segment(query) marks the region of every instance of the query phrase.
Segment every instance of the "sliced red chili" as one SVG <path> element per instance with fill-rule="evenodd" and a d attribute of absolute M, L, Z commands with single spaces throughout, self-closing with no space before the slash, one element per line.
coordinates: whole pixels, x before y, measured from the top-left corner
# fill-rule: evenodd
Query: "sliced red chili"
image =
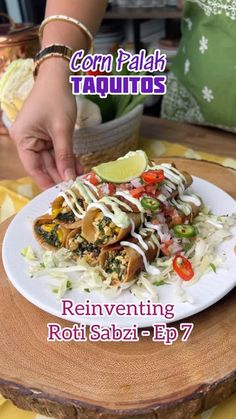
<path fill-rule="evenodd" d="M 149 184 L 153 184 L 162 182 L 164 179 L 164 171 L 162 170 L 149 170 L 145 172 L 141 175 L 142 180 L 146 183 Z"/>
<path fill-rule="evenodd" d="M 194 275 L 194 273 L 191 262 L 186 258 L 185 257 L 177 254 L 173 260 L 173 268 L 179 277 L 185 281 L 188 281 L 192 279 Z"/>

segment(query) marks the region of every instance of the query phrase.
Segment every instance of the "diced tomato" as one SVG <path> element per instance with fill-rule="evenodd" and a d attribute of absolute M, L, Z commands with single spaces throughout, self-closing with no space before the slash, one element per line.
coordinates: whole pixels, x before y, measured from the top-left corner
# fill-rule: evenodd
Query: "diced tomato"
<path fill-rule="evenodd" d="M 116 190 L 116 186 L 114 184 L 110 183 L 101 183 L 98 188 L 98 194 L 99 198 L 101 198 L 105 196 L 111 196 L 115 194 Z"/>
<path fill-rule="evenodd" d="M 108 185 L 109 195 L 111 196 L 115 194 L 116 190 L 116 186 L 114 184 L 110 183 Z"/>
<path fill-rule="evenodd" d="M 104 197 L 104 193 L 103 189 L 99 187 L 98 191 L 98 195 L 99 199 L 103 198 Z"/>
<path fill-rule="evenodd" d="M 172 245 L 173 241 L 171 240 L 169 240 L 167 241 L 161 245 L 161 249 L 162 253 L 166 256 L 170 256 L 171 254 L 170 249 L 169 251 L 169 247 Z"/>
<path fill-rule="evenodd" d="M 185 281 L 188 281 L 192 279 L 194 275 L 194 273 L 193 268 L 191 263 L 188 259 L 183 256 L 177 254 L 173 260 L 173 268 L 179 277 Z"/>
<path fill-rule="evenodd" d="M 157 185 L 149 184 L 145 186 L 145 190 L 147 194 L 152 196 L 155 197 L 156 195 L 156 186 Z"/>
<path fill-rule="evenodd" d="M 164 215 L 167 216 L 168 216 L 172 217 L 174 213 L 175 209 L 176 208 L 170 207 L 165 206 L 163 210 L 164 211 Z"/>
<path fill-rule="evenodd" d="M 181 225 L 183 221 L 183 220 L 179 213 L 177 211 L 177 213 L 173 215 L 172 220 L 172 224 L 175 225 Z"/>
<path fill-rule="evenodd" d="M 101 182 L 100 180 L 95 173 L 91 172 L 84 176 L 84 180 L 85 179 L 93 185 L 96 186 L 100 184 Z"/>
<path fill-rule="evenodd" d="M 157 225 L 161 224 L 160 223 L 159 220 L 155 219 L 153 221 L 152 219 L 152 224 Z"/>
<path fill-rule="evenodd" d="M 164 213 L 165 217 L 169 217 L 169 218 L 168 222 L 172 224 L 169 225 L 173 226 L 176 225 L 183 224 L 183 218 L 177 209 L 172 207 L 165 207 L 164 209 Z"/>
<path fill-rule="evenodd" d="M 130 193 L 133 197 L 138 199 L 139 198 L 140 198 L 145 191 L 145 187 L 141 186 L 143 187 L 136 188 L 130 191 Z"/>
<path fill-rule="evenodd" d="M 132 189 L 133 189 L 133 187 L 131 183 L 121 183 L 123 184 L 119 184 L 117 189 L 121 191 L 128 191 Z"/>
<path fill-rule="evenodd" d="M 164 171 L 162 170 L 149 170 L 145 172 L 140 176 L 145 183 L 150 184 L 154 184 L 162 182 L 164 179 Z"/>

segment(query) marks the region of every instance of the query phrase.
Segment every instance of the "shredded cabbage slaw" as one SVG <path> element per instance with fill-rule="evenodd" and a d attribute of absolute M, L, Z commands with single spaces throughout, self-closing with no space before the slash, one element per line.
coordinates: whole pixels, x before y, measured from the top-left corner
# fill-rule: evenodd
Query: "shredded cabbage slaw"
<path fill-rule="evenodd" d="M 188 297 L 186 291 L 182 288 L 183 282 L 176 273 L 173 268 L 173 262 L 174 256 L 169 256 L 157 257 L 155 262 L 151 265 L 159 269 L 160 273 L 152 276 L 142 271 L 135 280 L 116 287 L 112 286 L 110 276 L 104 272 L 101 267 L 90 267 L 83 259 L 79 262 L 74 260 L 71 252 L 64 248 L 54 251 L 43 251 L 36 253 L 30 245 L 22 250 L 21 254 L 27 260 L 27 269 L 31 278 L 48 277 L 54 282 L 50 286 L 58 301 L 68 292 L 72 289 L 76 289 L 90 293 L 92 291 L 97 290 L 102 293 L 107 297 L 113 299 L 117 297 L 125 290 L 129 289 L 132 295 L 139 299 L 151 298 L 154 302 L 158 300 L 158 291 L 159 287 L 167 284 L 175 286 L 176 297 L 182 302 L 195 303 L 192 299 Z M 194 277 L 186 284 L 190 286 L 200 279 L 207 272 L 212 271 L 216 273 L 219 266 L 225 266 L 226 255 L 218 251 L 219 245 L 223 242 L 233 237 L 231 229 L 236 225 L 236 214 L 219 216 L 211 214 L 210 210 L 204 207 L 200 213 L 193 219 L 193 224 L 197 232 L 197 236 L 195 240 L 187 239 L 183 240 L 184 249 L 180 254 L 189 259 L 194 271 Z"/>

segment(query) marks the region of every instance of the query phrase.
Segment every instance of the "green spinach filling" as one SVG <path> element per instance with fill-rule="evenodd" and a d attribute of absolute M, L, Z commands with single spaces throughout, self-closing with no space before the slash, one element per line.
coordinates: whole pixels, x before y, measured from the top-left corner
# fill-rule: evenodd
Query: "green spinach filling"
<path fill-rule="evenodd" d="M 58 214 L 57 219 L 62 222 L 66 223 L 70 224 L 69 223 L 73 224 L 72 223 L 76 222 L 77 218 L 72 210 L 69 210 L 69 207 L 67 212 L 62 212 Z M 83 208 L 84 211 L 84 203 L 82 199 L 78 198 L 77 199 L 78 204 Z M 67 209 L 67 207 L 61 209 L 63 209 L 63 210 Z"/>
<path fill-rule="evenodd" d="M 92 254 L 95 258 L 99 256 L 100 252 L 100 248 L 99 250 L 98 247 L 93 244 L 86 241 L 83 241 L 81 244 L 80 242 L 77 248 L 74 252 L 80 257 L 82 257 L 86 254 Z"/>
<path fill-rule="evenodd" d="M 68 223 L 74 223 L 76 220 L 75 216 L 73 212 L 74 211 L 69 211 L 69 212 L 57 214 L 59 215 L 57 217 L 58 221 Z"/>
<path fill-rule="evenodd" d="M 108 240 L 110 238 L 115 236 L 116 234 L 116 230 L 115 232 L 116 227 L 109 217 L 104 216 L 97 220 L 96 219 L 95 225 L 97 229 L 99 232 L 99 237 L 95 242 L 96 246 L 97 245 L 105 244 Z"/>
<path fill-rule="evenodd" d="M 123 251 L 119 253 L 113 252 L 109 252 L 107 257 L 103 268 L 104 270 L 107 274 L 111 274 L 114 278 L 122 279 L 122 277 L 126 274 L 128 265 L 128 261 L 127 261 L 125 252 Z"/>
<path fill-rule="evenodd" d="M 57 248 L 61 246 L 61 243 L 58 238 L 57 231 L 59 227 L 58 225 L 54 225 L 56 226 L 49 232 L 44 231 L 42 227 L 42 226 L 37 224 L 35 227 L 35 232 L 41 236 L 48 244 L 53 246 Z"/>

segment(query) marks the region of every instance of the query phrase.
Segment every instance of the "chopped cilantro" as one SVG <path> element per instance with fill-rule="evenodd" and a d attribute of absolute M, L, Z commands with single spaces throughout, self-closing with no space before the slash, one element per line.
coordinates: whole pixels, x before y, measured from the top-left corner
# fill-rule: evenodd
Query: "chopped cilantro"
<path fill-rule="evenodd" d="M 161 281 L 157 281 L 153 283 L 153 285 L 158 287 L 159 286 L 166 284 L 164 280 L 159 280 Z"/>
<path fill-rule="evenodd" d="M 215 264 L 211 263 L 209 264 L 211 265 L 209 265 L 213 272 L 216 273 L 216 268 Z"/>
<path fill-rule="evenodd" d="M 68 290 L 72 290 L 72 282 L 68 280 L 66 285 L 67 289 Z"/>

